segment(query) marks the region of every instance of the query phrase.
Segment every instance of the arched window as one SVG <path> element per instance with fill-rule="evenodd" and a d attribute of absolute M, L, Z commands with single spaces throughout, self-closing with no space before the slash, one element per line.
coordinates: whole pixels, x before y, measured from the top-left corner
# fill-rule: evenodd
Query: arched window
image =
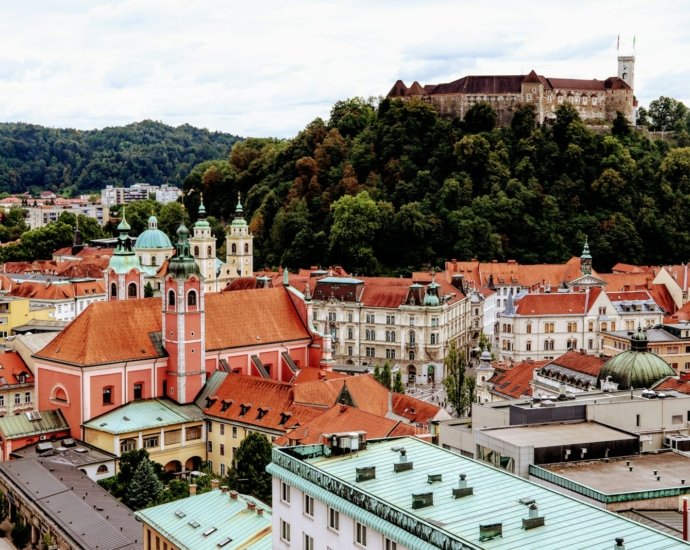
<path fill-rule="evenodd" d="M 151 264 L 152 266 L 156 266 L 157 264 L 157 257 L 156 255 L 152 255 L 151 258 Z"/>
<path fill-rule="evenodd" d="M 236 254 L 237 252 L 237 247 L 235 243 L 233 243 L 231 248 L 232 252 L 232 254 Z"/>
<path fill-rule="evenodd" d="M 432 333 L 430 339 L 430 343 L 431 345 L 435 345 L 437 342 L 437 335 L 434 333 Z"/>
<path fill-rule="evenodd" d="M 117 297 L 117 287 L 116 283 L 113 282 L 111 285 L 111 297 Z"/>
<path fill-rule="evenodd" d="M 526 344 L 526 351 L 531 351 L 532 349 L 532 345 L 531 341 L 527 341 Z"/>
<path fill-rule="evenodd" d="M 199 256 L 199 248 L 200 247 L 196 246 L 194 248 L 194 256 L 197 257 Z"/>
<path fill-rule="evenodd" d="M 52 401 L 56 401 L 67 404 L 69 403 L 69 399 L 64 387 L 60 385 L 56 385 L 52 390 L 50 398 Z"/>
<path fill-rule="evenodd" d="M 546 340 L 544 342 L 544 350 L 547 351 L 549 350 L 549 342 L 550 341 Z"/>
<path fill-rule="evenodd" d="M 549 350 L 553 351 L 554 349 L 554 342 L 555 341 L 551 340 L 549 342 Z"/>
<path fill-rule="evenodd" d="M 172 290 L 171 289 L 168 293 L 168 306 L 173 307 L 175 306 L 175 292 Z"/>
<path fill-rule="evenodd" d="M 416 334 L 413 330 L 411 333 L 410 331 L 409 338 L 410 344 L 415 344 L 416 342 Z"/>
<path fill-rule="evenodd" d="M 99 474 L 109 473 L 108 467 L 105 465 L 103 464 L 99 466 L 96 473 Z"/>
<path fill-rule="evenodd" d="M 593 332 L 594 324 L 591 320 L 588 324 L 588 330 L 589 332 Z"/>
<path fill-rule="evenodd" d="M 602 322 L 601 330 L 602 332 L 606 332 L 607 330 L 607 324 L 605 321 L 603 324 Z"/>
<path fill-rule="evenodd" d="M 611 331 L 616 331 L 616 323 L 617 322 L 613 321 L 611 323 Z"/>
<path fill-rule="evenodd" d="M 187 298 L 187 305 L 193 307 L 197 305 L 197 295 L 196 291 L 192 290 L 188 293 Z"/>
<path fill-rule="evenodd" d="M 593 341 L 594 340 L 590 339 L 588 341 L 588 349 L 592 350 L 593 348 Z"/>
<path fill-rule="evenodd" d="M 244 253 L 247 254 L 249 253 L 249 244 L 247 243 L 245 243 L 244 248 Z"/>
<path fill-rule="evenodd" d="M 209 246 L 207 248 L 207 254 L 209 257 L 212 256 L 212 248 L 213 247 Z"/>
<path fill-rule="evenodd" d="M 391 342 L 395 342 L 396 340 L 396 336 L 394 331 L 391 331 L 390 336 L 391 334 L 391 338 L 390 340 Z"/>
<path fill-rule="evenodd" d="M 128 286 L 128 297 L 132 298 L 136 298 L 138 296 L 137 291 L 137 285 L 134 283 L 130 283 Z"/>

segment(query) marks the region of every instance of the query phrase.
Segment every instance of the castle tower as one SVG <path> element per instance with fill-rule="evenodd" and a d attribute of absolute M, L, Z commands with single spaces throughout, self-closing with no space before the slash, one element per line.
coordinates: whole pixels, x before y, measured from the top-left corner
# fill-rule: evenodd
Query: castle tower
<path fill-rule="evenodd" d="M 204 279 L 205 292 L 212 292 L 219 289 L 215 289 L 216 281 L 216 240 L 212 233 L 209 223 L 206 220 L 206 211 L 203 202 L 203 196 L 201 196 L 201 201 L 198 213 L 198 219 L 193 228 L 193 236 L 190 240 L 191 252 L 197 264 Z"/>
<path fill-rule="evenodd" d="M 587 237 L 580 260 L 580 270 L 583 275 L 591 275 L 592 271 L 592 257 L 589 249 Z"/>
<path fill-rule="evenodd" d="M 158 378 L 164 381 L 158 389 L 159 395 L 166 395 L 179 403 L 190 403 L 206 381 L 205 360 L 205 333 L 204 288 L 199 267 L 190 253 L 189 232 L 183 221 L 177 232 L 176 255 L 169 261 L 164 280 L 164 291 L 162 295 L 162 331 L 163 343 L 168 355 L 167 368 L 162 368 Z"/>
<path fill-rule="evenodd" d="M 624 81 L 634 90 L 634 69 L 635 59 L 634 55 L 632 56 L 618 56 L 618 77 Z"/>
<path fill-rule="evenodd" d="M 226 264 L 235 267 L 238 277 L 245 276 L 251 276 L 253 273 L 253 237 L 249 232 L 248 224 L 244 218 L 243 208 L 240 199 L 240 195 L 238 192 L 238 203 L 236 208 L 235 217 L 229 229 L 226 239 Z"/>
<path fill-rule="evenodd" d="M 105 282 L 109 301 L 144 298 L 144 279 L 145 273 L 141 267 L 139 260 L 133 247 L 129 232 L 131 228 L 126 219 L 124 206 L 122 220 L 118 226 L 119 235 L 117 244 L 113 255 L 110 259 L 108 267 L 105 272 Z"/>

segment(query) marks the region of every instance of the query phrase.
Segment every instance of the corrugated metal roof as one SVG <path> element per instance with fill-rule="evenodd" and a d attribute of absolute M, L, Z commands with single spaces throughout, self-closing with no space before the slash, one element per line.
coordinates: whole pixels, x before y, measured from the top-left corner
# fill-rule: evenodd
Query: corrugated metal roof
<path fill-rule="evenodd" d="M 140 401 L 134 401 L 86 422 L 83 426 L 89 428 L 113 434 L 119 434 L 176 424 L 188 422 L 200 421 L 204 418 L 201 409 L 194 404 L 180 405 L 168 399 L 149 399 Z"/>
<path fill-rule="evenodd" d="M 60 409 L 54 410 L 46 410 L 40 412 L 40 420 L 29 420 L 26 414 L 13 415 L 0 418 L 0 432 L 4 435 L 6 439 L 44 434 L 70 429 L 70 428 Z"/>
<path fill-rule="evenodd" d="M 471 546 L 495 550 L 524 550 L 537 548 L 602 549 L 613 547 L 615 537 L 624 537 L 626 549 L 645 549 L 690 548 L 685 543 L 668 535 L 530 482 L 509 473 L 461 456 L 415 438 L 400 438 L 369 442 L 367 449 L 353 456 L 306 459 L 306 463 L 377 502 L 384 503 L 419 521 L 436 526 L 434 531 Z M 526 497 L 535 499 L 539 507 L 539 514 L 546 517 L 545 526 L 526 531 L 522 527 L 522 519 L 528 517 L 528 507 L 518 501 Z M 479 542 L 479 524 L 502 522 L 504 536 L 489 541 Z M 392 471 L 399 454 L 390 450 L 394 446 L 404 446 L 409 461 L 414 463 L 414 469 L 398 473 Z M 452 489 L 458 486 L 458 476 L 466 473 L 468 486 L 473 487 L 474 495 L 456 500 L 452 496 Z M 434 506 L 412 510 L 412 494 L 434 492 Z M 358 483 L 354 480 L 356 467 L 376 466 L 376 479 Z M 363 507 L 352 504 L 354 517 L 365 519 Z M 428 484 L 428 474 L 442 474 L 442 481 Z M 290 473 L 286 469 L 272 464 L 270 470 Z M 335 486 L 324 492 L 323 498 L 334 492 Z M 381 505 L 379 521 L 384 521 L 385 514 Z M 275 458 L 287 452 L 274 450 Z M 372 528 L 380 530 L 379 526 L 371 524 Z"/>
<path fill-rule="evenodd" d="M 167 538 L 181 550 L 217 550 L 219 542 L 228 537 L 233 540 L 224 548 L 233 549 L 240 548 L 250 550 L 270 550 L 272 542 L 272 509 L 253 498 L 243 495 L 238 495 L 238 499 L 231 499 L 228 492 L 217 490 L 139 511 L 135 515 Z M 255 502 L 258 508 L 265 509 L 262 515 L 248 509 L 247 502 Z M 217 530 L 207 536 L 203 534 L 213 527 Z M 190 521 L 197 521 L 199 526 L 195 528 L 190 525 Z"/>

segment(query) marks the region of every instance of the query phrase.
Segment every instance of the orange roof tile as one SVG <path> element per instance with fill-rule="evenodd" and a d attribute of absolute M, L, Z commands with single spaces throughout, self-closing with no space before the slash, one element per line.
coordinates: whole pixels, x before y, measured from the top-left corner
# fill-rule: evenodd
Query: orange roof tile
<path fill-rule="evenodd" d="M 37 355 L 46 359 L 80 365 L 89 365 L 150 358 L 160 356 L 151 341 L 150 334 L 160 332 L 162 323 L 160 298 L 116 302 L 94 302 Z M 285 288 L 275 288 L 222 293 L 210 293 L 205 296 L 206 350 L 219 350 L 309 339 L 310 335 L 301 320 Z M 239 318 L 250 315 L 252 319 L 237 323 L 227 322 L 233 318 Z M 62 286 L 72 289 L 74 285 L 50 285 L 51 287 Z M 75 283 L 74 288 L 81 289 L 76 285 L 93 285 L 89 283 Z"/>
<path fill-rule="evenodd" d="M 490 381 L 494 386 L 490 393 L 497 393 L 502 396 L 509 398 L 519 398 L 532 395 L 530 382 L 533 378 L 533 374 L 534 370 L 540 368 L 548 363 L 548 360 L 540 361 L 524 361 L 516 364 L 510 369 L 503 373 L 493 377 Z"/>
<path fill-rule="evenodd" d="M 618 263 L 612 267 L 612 272 L 618 272 L 626 274 L 636 274 L 645 273 L 647 269 L 646 265 L 642 267 L 629 264 L 622 263 Z"/>
<path fill-rule="evenodd" d="M 591 289 L 588 300 L 587 293 L 561 293 L 527 294 L 515 303 L 516 312 L 521 316 L 542 315 L 555 315 L 584 314 L 588 308 L 592 305 L 601 292 L 600 288 L 596 287 Z"/>
<path fill-rule="evenodd" d="M 68 283 L 43 283 L 30 281 L 26 281 L 15 285 L 9 293 L 10 296 L 15 296 L 40 300 L 48 300 L 57 301 L 70 299 L 74 299 L 74 289 L 72 284 Z"/>
<path fill-rule="evenodd" d="M 690 394 L 690 380 L 685 380 L 673 377 L 669 377 L 658 384 L 653 389 L 657 391 L 660 390 L 675 390 L 685 394 Z"/>
<path fill-rule="evenodd" d="M 393 403 L 393 412 L 397 415 L 406 418 L 411 422 L 418 422 L 426 425 L 428 421 L 436 418 L 440 413 L 444 418 L 446 416 L 441 408 L 428 402 L 417 399 L 406 394 L 393 393 L 392 399 Z"/>
<path fill-rule="evenodd" d="M 330 380 L 342 378 L 347 378 L 348 375 L 314 367 L 302 367 L 291 382 L 298 384 L 320 380 L 321 381 L 325 379 Z"/>
<path fill-rule="evenodd" d="M 593 355 L 584 354 L 577 351 L 570 351 L 557 358 L 546 363 L 545 367 L 548 368 L 548 365 L 552 364 L 567 368 L 574 371 L 597 377 L 603 365 L 607 360 Z"/>
<path fill-rule="evenodd" d="M 409 435 L 414 436 L 416 431 L 414 427 L 401 421 L 391 419 L 370 413 L 348 406 L 338 404 L 323 412 L 311 420 L 276 440 L 275 444 L 280 446 L 290 444 L 291 441 L 296 441 L 302 445 L 316 444 L 322 442 L 322 434 L 327 433 L 337 433 L 357 431 L 365 431 L 367 439 L 374 439 L 392 436 L 392 432 L 397 431 L 396 435 Z"/>
<path fill-rule="evenodd" d="M 2 379 L 4 379 L 6 384 L 14 385 L 20 383 L 18 376 L 23 373 L 26 374 L 26 383 L 33 383 L 34 379 L 33 375 L 19 354 L 13 351 L 7 351 L 7 352 L 0 354 L 0 389 L 2 389 Z"/>

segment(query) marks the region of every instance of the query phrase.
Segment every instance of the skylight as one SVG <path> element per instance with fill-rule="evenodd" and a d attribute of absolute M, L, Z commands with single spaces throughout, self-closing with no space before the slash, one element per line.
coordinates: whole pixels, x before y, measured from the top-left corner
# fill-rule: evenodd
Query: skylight
<path fill-rule="evenodd" d="M 203 535 L 204 536 L 206 537 L 217 531 L 217 528 L 215 527 L 211 527 L 211 528 L 204 532 Z"/>
<path fill-rule="evenodd" d="M 194 528 L 198 528 L 200 525 L 197 521 L 193 520 L 192 520 L 188 522 L 190 526 L 192 526 Z"/>
<path fill-rule="evenodd" d="M 232 542 L 232 539 L 228 537 L 225 538 L 218 542 L 217 546 L 220 548 L 221 547 L 223 547 L 229 543 Z"/>
<path fill-rule="evenodd" d="M 186 515 L 186 513 L 184 511 L 180 510 L 176 510 L 175 513 L 176 516 L 180 518 L 184 518 Z"/>

